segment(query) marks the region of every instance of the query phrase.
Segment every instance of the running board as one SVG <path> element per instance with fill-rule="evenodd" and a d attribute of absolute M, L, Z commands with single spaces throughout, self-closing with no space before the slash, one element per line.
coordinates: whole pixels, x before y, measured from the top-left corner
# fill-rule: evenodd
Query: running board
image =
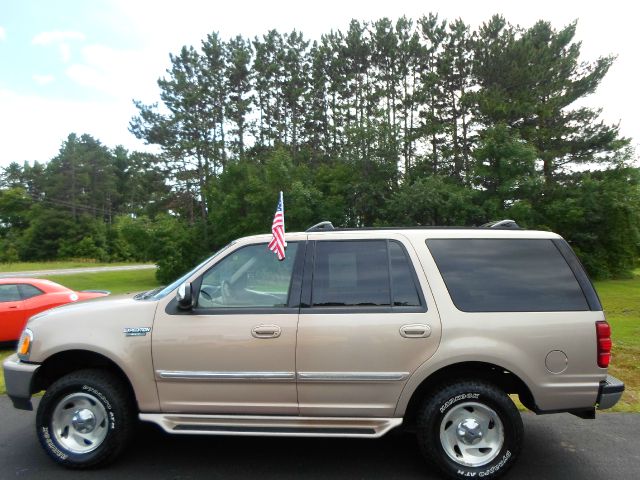
<path fill-rule="evenodd" d="M 143 413 L 139 415 L 140 420 L 155 423 L 169 433 L 176 434 L 224 435 L 241 436 L 280 436 L 303 437 L 335 437 L 376 438 L 380 437 L 392 429 L 402 424 L 402 418 L 299 417 L 277 416 L 204 415 L 184 414 L 147 414 Z"/>

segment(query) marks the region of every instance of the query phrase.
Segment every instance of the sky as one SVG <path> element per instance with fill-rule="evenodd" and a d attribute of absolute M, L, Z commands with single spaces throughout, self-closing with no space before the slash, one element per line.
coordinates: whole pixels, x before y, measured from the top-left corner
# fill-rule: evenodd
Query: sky
<path fill-rule="evenodd" d="M 588 62 L 613 53 L 617 59 L 597 91 L 581 103 L 602 109 L 602 119 L 608 123 L 620 123 L 622 134 L 633 139 L 636 149 L 640 140 L 639 100 L 636 85 L 640 76 L 637 23 L 640 7 L 630 0 L 584 1 L 541 0 L 526 2 L 509 0 L 353 1 L 281 1 L 145 0 L 1 0 L 0 5 L 0 168 L 14 161 L 47 161 L 56 156 L 62 143 L 70 133 L 88 133 L 110 147 L 121 145 L 130 150 L 150 150 L 127 130 L 129 121 L 137 112 L 133 104 L 134 99 L 148 103 L 159 102 L 158 78 L 164 75 L 169 65 L 169 54 L 178 52 L 183 45 L 198 46 L 208 33 L 217 31 L 224 40 L 237 35 L 253 38 L 273 29 L 283 32 L 296 29 L 312 40 L 331 30 L 346 30 L 351 19 L 370 21 L 386 16 L 394 20 L 403 15 L 415 19 L 432 12 L 449 21 L 460 18 L 475 28 L 499 12 L 511 23 L 527 27 L 541 19 L 550 21 L 556 30 L 578 19 L 576 39 L 582 42 L 582 59 Z"/>

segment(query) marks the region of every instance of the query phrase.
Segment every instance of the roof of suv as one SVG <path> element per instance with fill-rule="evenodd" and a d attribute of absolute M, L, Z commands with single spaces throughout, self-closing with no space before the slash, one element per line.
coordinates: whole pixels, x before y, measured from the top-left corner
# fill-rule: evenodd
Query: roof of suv
<path fill-rule="evenodd" d="M 331 238 L 349 237 L 366 238 L 380 238 L 380 234 L 398 234 L 406 237 L 427 239 L 432 238 L 450 239 L 461 238 L 474 238 L 478 239 L 487 238 L 540 239 L 562 239 L 560 235 L 546 231 L 500 228 L 460 227 L 385 227 L 381 228 L 356 228 L 325 230 L 306 232 L 286 232 L 286 240 L 304 240 L 308 235 L 314 238 L 326 237 Z M 244 240 L 252 240 L 267 241 L 271 238 L 271 234 L 263 234 L 244 237 Z"/>

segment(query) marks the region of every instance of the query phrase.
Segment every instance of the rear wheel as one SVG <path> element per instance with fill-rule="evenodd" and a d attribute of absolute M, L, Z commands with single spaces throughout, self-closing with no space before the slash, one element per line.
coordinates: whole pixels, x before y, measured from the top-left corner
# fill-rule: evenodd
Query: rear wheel
<path fill-rule="evenodd" d="M 58 463 L 70 468 L 88 468 L 102 466 L 114 460 L 122 452 L 131 436 L 135 420 L 133 402 L 127 389 L 119 378 L 107 371 L 99 370 L 83 370 L 66 375 L 55 382 L 48 388 L 39 405 L 36 418 L 37 433 L 41 444 L 49 456 Z"/>
<path fill-rule="evenodd" d="M 425 401 L 418 418 L 418 440 L 423 454 L 437 465 L 442 472 L 450 478 L 466 478 L 470 477 L 497 478 L 506 472 L 515 461 L 522 447 L 523 431 L 522 419 L 514 404 L 504 392 L 488 383 L 473 381 L 463 381 L 446 385 Z"/>

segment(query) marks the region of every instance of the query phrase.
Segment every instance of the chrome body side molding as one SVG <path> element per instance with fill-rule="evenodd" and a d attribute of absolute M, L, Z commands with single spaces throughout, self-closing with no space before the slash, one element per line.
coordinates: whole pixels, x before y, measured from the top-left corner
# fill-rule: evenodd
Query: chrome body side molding
<path fill-rule="evenodd" d="M 160 370 L 155 372 L 159 379 L 168 380 L 187 380 L 210 381 L 295 381 L 295 372 L 225 372 L 203 371 L 170 371 Z"/>
<path fill-rule="evenodd" d="M 167 380 L 225 381 L 290 381 L 309 382 L 396 382 L 405 380 L 411 375 L 407 372 L 300 372 L 296 374 L 292 372 L 227 372 L 205 371 L 175 371 L 159 370 L 155 372 L 158 379 Z"/>
<path fill-rule="evenodd" d="M 407 372 L 299 372 L 296 379 L 300 382 L 396 382 L 405 380 L 411 375 Z"/>

